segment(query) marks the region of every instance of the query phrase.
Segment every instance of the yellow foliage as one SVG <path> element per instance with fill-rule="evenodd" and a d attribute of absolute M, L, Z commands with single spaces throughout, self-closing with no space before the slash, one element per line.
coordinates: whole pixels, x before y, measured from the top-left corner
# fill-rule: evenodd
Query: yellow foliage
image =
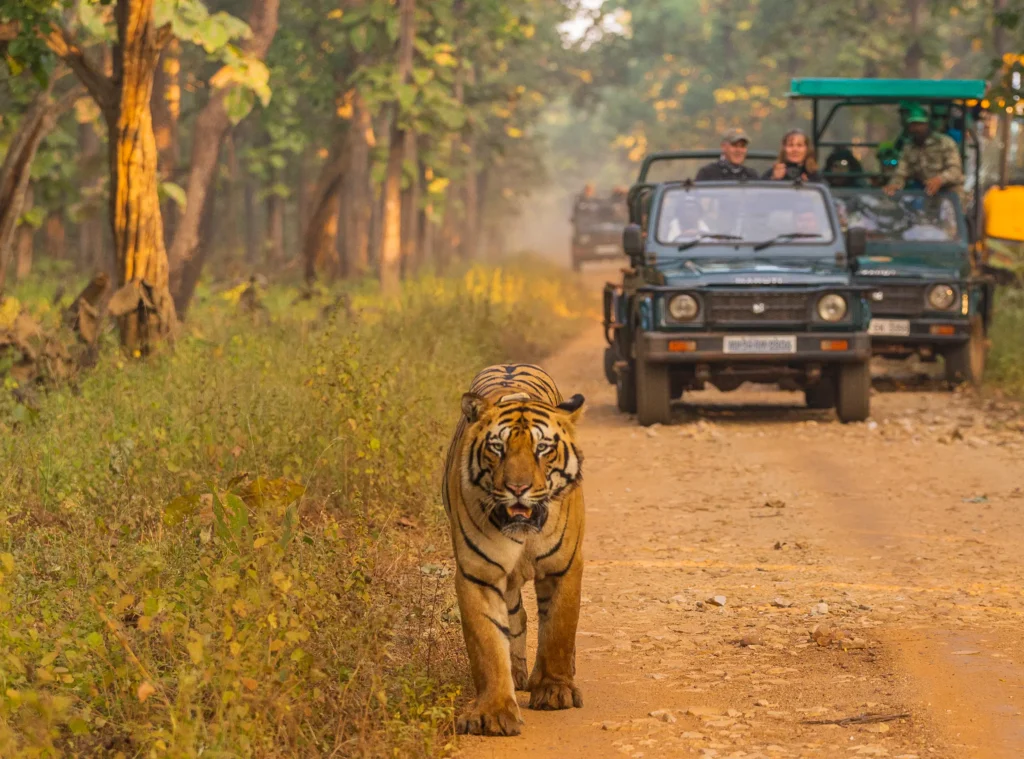
<path fill-rule="evenodd" d="M 446 177 L 439 177 L 429 180 L 427 187 L 427 192 L 430 194 L 441 194 L 446 190 L 450 183 L 450 179 Z"/>
<path fill-rule="evenodd" d="M 16 298 L 10 297 L 6 297 L 0 305 L 0 328 L 6 328 L 12 326 L 21 310 L 21 304 Z"/>
<path fill-rule="evenodd" d="M 451 53 L 444 51 L 440 51 L 434 55 L 434 63 L 442 67 L 453 68 L 457 65 L 458 61 Z"/>
<path fill-rule="evenodd" d="M 344 16 L 344 11 L 339 8 L 331 11 L 327 14 L 327 18 L 334 20 L 340 19 Z"/>
<path fill-rule="evenodd" d="M 505 125 L 505 132 L 510 138 L 517 139 L 521 138 L 523 135 L 523 131 L 518 128 L 514 127 L 510 125 Z"/>
<path fill-rule="evenodd" d="M 752 21 L 748 19 L 744 19 L 737 23 L 737 30 L 742 31 L 749 31 L 752 27 Z"/>

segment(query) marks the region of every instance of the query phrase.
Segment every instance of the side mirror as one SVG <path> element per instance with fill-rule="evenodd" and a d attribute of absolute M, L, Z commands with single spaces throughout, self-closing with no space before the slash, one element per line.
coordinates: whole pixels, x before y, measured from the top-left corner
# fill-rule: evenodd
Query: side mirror
<path fill-rule="evenodd" d="M 861 227 L 852 227 L 847 232 L 847 252 L 851 265 L 855 265 L 857 260 L 865 255 L 867 250 L 867 234 L 865 229 Z"/>
<path fill-rule="evenodd" d="M 626 254 L 632 259 L 642 258 L 644 251 L 644 240 L 642 230 L 639 224 L 631 223 L 624 227 L 623 234 L 623 247 Z"/>

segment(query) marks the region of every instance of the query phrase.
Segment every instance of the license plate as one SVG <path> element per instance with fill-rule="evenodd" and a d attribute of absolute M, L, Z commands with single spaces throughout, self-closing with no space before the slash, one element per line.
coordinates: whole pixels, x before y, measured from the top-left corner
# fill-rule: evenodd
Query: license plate
<path fill-rule="evenodd" d="M 885 336 L 906 337 L 910 335 L 910 320 L 884 319 L 871 319 L 868 330 L 870 335 L 879 336 Z"/>
<path fill-rule="evenodd" d="M 796 352 L 797 341 L 795 336 L 728 336 L 723 339 L 723 352 L 735 354 L 790 354 Z"/>
<path fill-rule="evenodd" d="M 614 244 L 608 244 L 606 245 L 600 245 L 596 246 L 596 253 L 599 255 L 617 255 L 620 251 L 619 246 Z"/>

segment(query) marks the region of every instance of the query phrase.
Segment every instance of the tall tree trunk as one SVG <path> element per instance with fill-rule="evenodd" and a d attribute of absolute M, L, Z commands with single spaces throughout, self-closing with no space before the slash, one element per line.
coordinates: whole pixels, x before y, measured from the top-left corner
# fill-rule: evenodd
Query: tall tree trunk
<path fill-rule="evenodd" d="M 917 79 L 921 77 L 921 69 L 924 53 L 920 40 L 921 36 L 921 18 L 923 7 L 923 0 L 906 0 L 905 8 L 908 14 L 908 24 L 907 35 L 910 42 L 907 49 L 904 61 L 904 76 L 908 78 Z"/>
<path fill-rule="evenodd" d="M 250 268 L 257 266 L 260 260 L 260 239 L 258 231 L 258 212 L 256 200 L 257 187 L 255 179 L 249 171 L 244 171 L 244 220 L 245 254 L 246 262 Z"/>
<path fill-rule="evenodd" d="M 372 200 L 373 196 L 370 178 L 370 150 L 376 144 L 372 119 L 362 95 L 357 88 L 353 97 L 353 114 L 349 139 L 349 163 L 343 193 L 343 205 L 345 220 L 346 246 L 345 275 L 354 278 L 366 276 L 370 269 L 370 230 L 373 211 Z"/>
<path fill-rule="evenodd" d="M 1001 60 L 1003 55 L 1008 52 L 1007 35 L 1007 31 L 1006 27 L 999 23 L 996 17 L 1001 13 L 1005 11 L 1007 7 L 1007 0 L 993 0 L 992 4 L 993 16 L 993 43 L 995 55 Z"/>
<path fill-rule="evenodd" d="M 51 87 L 41 92 L 35 97 L 12 140 L 0 169 L 0 294 L 4 289 L 16 231 L 24 208 L 25 194 L 29 185 L 31 166 L 39 146 L 44 138 L 54 127 L 58 118 L 81 94 L 81 90 L 76 87 L 56 101 L 51 98 Z"/>
<path fill-rule="evenodd" d="M 47 218 L 44 225 L 45 228 L 46 252 L 48 256 L 56 260 L 62 260 L 66 258 L 67 249 L 66 242 L 66 230 L 63 218 L 59 213 L 52 213 Z"/>
<path fill-rule="evenodd" d="M 271 191 L 266 198 L 267 241 L 266 260 L 269 270 L 275 270 L 284 262 L 285 218 L 285 199 L 275 191 Z M 276 186 L 279 174 L 275 169 L 271 182 L 272 186 Z"/>
<path fill-rule="evenodd" d="M 181 44 L 174 38 L 164 49 L 155 77 L 153 100 L 154 128 L 159 156 L 158 161 L 160 182 L 175 181 L 180 158 L 179 125 L 181 92 L 180 87 Z M 179 207 L 173 199 L 167 198 L 162 205 L 165 243 L 169 243 L 173 239 L 180 211 Z"/>
<path fill-rule="evenodd" d="M 302 247 L 306 283 L 315 282 L 317 271 L 326 268 L 333 274 L 338 273 L 336 241 L 340 208 L 340 197 L 349 157 L 348 139 L 351 129 L 337 137 L 321 170 L 310 200 L 310 216 L 304 233 Z"/>
<path fill-rule="evenodd" d="M 387 168 L 383 191 L 380 279 L 382 292 L 387 296 L 396 295 L 400 288 L 401 245 L 401 225 L 402 219 L 401 190 L 405 133 L 401 126 L 403 115 L 397 102 L 394 106 Z M 399 0 L 398 82 L 403 85 L 408 81 L 412 71 L 413 56 L 415 0 Z"/>
<path fill-rule="evenodd" d="M 216 231 L 216 210 L 217 192 L 208 192 L 205 197 L 205 202 L 198 232 L 198 243 L 194 256 L 187 260 L 181 271 L 180 288 L 177 294 L 183 304 L 182 319 L 190 306 Z"/>
<path fill-rule="evenodd" d="M 21 223 L 18 227 L 15 235 L 16 261 L 16 281 L 23 282 L 31 272 L 33 260 L 35 228 L 31 224 Z M 30 183 L 24 195 L 24 209 L 30 209 L 34 201 L 32 188 Z"/>
<path fill-rule="evenodd" d="M 106 162 L 101 155 L 101 144 L 93 123 L 87 122 L 78 125 L 78 169 L 83 198 L 81 217 L 78 228 L 79 252 L 81 267 L 84 271 L 91 273 L 102 271 L 111 276 L 113 269 L 109 250 L 104 244 L 103 204 L 98 200 L 99 188 L 102 182 L 101 172 L 106 169 Z"/>
<path fill-rule="evenodd" d="M 151 101 L 154 78 L 160 51 L 160 35 L 154 24 L 153 0 L 119 0 L 115 8 L 118 42 L 114 53 L 113 98 L 105 104 L 104 113 L 108 123 L 111 184 L 111 218 L 120 289 L 114 296 L 110 313 L 117 317 L 122 345 L 131 353 L 141 355 L 148 352 L 156 341 L 168 335 L 176 322 L 175 309 L 168 290 L 168 265 L 158 193 L 158 154 L 152 120 Z"/>
<path fill-rule="evenodd" d="M 173 240 L 170 251 L 172 274 L 172 287 L 177 308 L 186 311 L 187 302 L 181 287 L 181 278 L 185 263 L 195 255 L 200 241 L 200 227 L 207 196 L 214 179 L 221 145 L 231 124 L 225 105 L 226 98 L 232 87 L 225 87 L 214 91 L 197 117 L 193 135 L 191 166 L 186 192 L 186 206 Z M 277 30 L 280 0 L 253 0 L 249 21 L 253 34 L 243 45 L 244 52 L 259 59 L 264 59 Z"/>
<path fill-rule="evenodd" d="M 412 131 L 406 131 L 404 137 L 403 155 L 405 168 L 412 168 L 409 185 L 402 193 L 401 238 L 401 254 L 402 264 L 401 269 L 403 276 L 409 276 L 414 273 L 417 267 L 417 255 L 419 240 L 419 212 L 421 177 L 419 163 L 417 137 Z"/>

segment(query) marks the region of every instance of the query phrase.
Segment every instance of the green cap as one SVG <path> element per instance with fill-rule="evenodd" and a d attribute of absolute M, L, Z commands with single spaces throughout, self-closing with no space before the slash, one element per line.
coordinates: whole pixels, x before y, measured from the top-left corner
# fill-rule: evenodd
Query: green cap
<path fill-rule="evenodd" d="M 920 105 L 915 105 L 909 109 L 905 120 L 907 124 L 918 123 L 929 123 L 930 119 L 928 115 Z"/>

